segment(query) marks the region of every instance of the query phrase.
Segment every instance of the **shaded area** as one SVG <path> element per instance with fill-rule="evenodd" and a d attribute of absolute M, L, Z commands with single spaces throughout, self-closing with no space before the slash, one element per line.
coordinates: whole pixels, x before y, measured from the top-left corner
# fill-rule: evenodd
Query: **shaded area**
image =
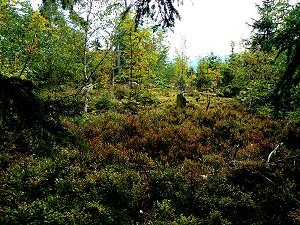
<path fill-rule="evenodd" d="M 36 88 L 32 82 L 30 81 L 14 77 L 6 77 L 0 76 L 0 125 L 1 143 L 0 150 L 3 151 L 19 152 L 23 153 L 27 152 L 43 154 L 46 155 L 51 152 L 56 144 L 62 143 L 67 139 L 71 137 L 61 124 L 59 116 L 68 110 L 68 106 L 63 104 L 65 102 L 51 101 L 47 101 L 38 97 Z"/>

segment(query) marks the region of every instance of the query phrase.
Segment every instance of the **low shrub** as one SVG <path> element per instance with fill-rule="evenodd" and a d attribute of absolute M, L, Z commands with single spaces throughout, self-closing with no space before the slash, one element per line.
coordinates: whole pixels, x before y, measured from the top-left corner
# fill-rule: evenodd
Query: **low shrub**
<path fill-rule="evenodd" d="M 67 146 L 56 144 L 52 154 L 46 155 L 0 151 L 0 224 L 7 224 L 150 224 L 299 224 L 299 166 L 298 125 L 255 116 L 234 106 L 212 105 L 211 109 L 197 108 L 175 109 L 175 104 L 162 108 L 131 112 L 104 110 L 97 114 L 82 114 L 79 118 L 65 119 L 63 123 L 72 135 L 78 137 L 77 146 L 72 143 Z M 282 142 L 283 144 L 273 154 L 271 160 L 267 162 L 268 155 Z"/>

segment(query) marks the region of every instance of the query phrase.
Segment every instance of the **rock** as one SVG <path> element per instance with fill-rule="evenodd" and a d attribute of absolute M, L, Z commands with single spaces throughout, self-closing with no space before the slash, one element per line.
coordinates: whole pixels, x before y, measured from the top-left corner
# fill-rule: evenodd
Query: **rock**
<path fill-rule="evenodd" d="M 139 85 L 138 83 L 133 81 L 134 82 L 129 82 L 123 85 L 125 87 L 129 87 L 134 89 L 140 86 Z"/>

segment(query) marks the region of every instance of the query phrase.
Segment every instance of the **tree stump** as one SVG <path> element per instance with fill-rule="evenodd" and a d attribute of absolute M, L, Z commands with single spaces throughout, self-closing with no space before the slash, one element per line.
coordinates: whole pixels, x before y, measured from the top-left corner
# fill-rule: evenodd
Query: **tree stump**
<path fill-rule="evenodd" d="M 182 109 L 186 107 L 187 101 L 185 97 L 184 97 L 182 93 L 178 94 L 177 97 L 176 102 L 177 108 Z"/>

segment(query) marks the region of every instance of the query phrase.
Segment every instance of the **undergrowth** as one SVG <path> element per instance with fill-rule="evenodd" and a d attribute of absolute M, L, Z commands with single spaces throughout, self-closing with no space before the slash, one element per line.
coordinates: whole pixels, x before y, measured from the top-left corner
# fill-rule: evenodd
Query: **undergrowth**
<path fill-rule="evenodd" d="M 244 111 L 235 105 L 214 104 L 207 110 L 200 104 L 195 107 L 188 107 L 182 110 L 177 109 L 171 104 L 167 104 L 163 107 L 141 109 L 132 113 L 122 110 L 104 110 L 95 114 L 85 114 L 76 118 L 63 120 L 63 124 L 71 134 L 78 137 L 85 148 L 71 144 L 69 146 L 56 144 L 54 154 L 48 155 L 23 151 L 12 156 L 8 150 L 0 151 L 0 224 L 7 224 L 226 224 L 299 224 L 299 189 L 300 172 L 299 167 L 299 125 L 255 116 Z M 267 162 L 268 155 L 278 146 L 277 150 Z M 108 102 L 104 98 L 99 100 L 101 107 Z"/>

